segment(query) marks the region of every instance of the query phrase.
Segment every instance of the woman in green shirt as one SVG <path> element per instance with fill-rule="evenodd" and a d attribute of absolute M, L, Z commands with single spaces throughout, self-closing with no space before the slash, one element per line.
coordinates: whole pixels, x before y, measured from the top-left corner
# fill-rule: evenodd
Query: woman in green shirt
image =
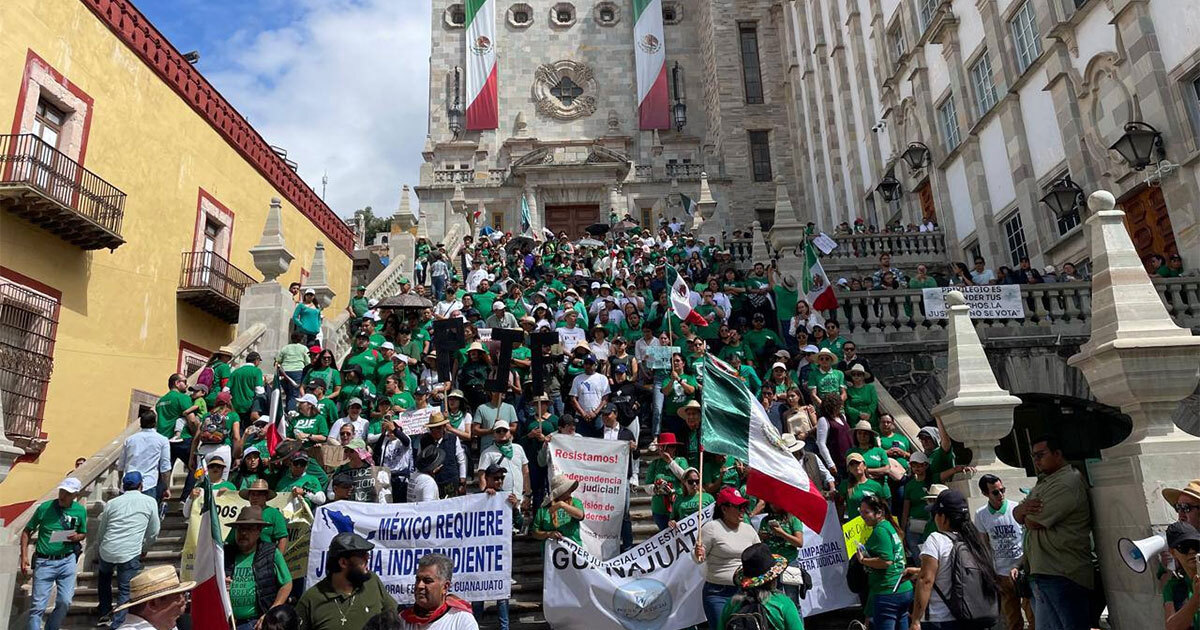
<path fill-rule="evenodd" d="M 781 592 L 778 588 L 780 578 L 789 564 L 785 557 L 772 551 L 769 544 L 757 543 L 746 548 L 741 554 L 742 566 L 735 571 L 734 582 L 741 589 L 738 594 L 729 599 L 722 610 L 718 627 L 725 628 L 733 615 L 745 610 L 761 608 L 764 619 L 770 630 L 803 630 L 804 625 L 796 604 L 796 598 L 789 595 L 786 585 Z"/>
<path fill-rule="evenodd" d="M 684 471 L 682 486 L 682 491 L 673 503 L 668 528 L 674 529 L 679 521 L 711 504 L 715 501 L 713 495 L 700 491 L 700 475 L 698 469 L 692 467 Z"/>
<path fill-rule="evenodd" d="M 772 553 L 785 558 L 790 566 L 799 566 L 797 562 L 799 550 L 804 545 L 803 524 L 799 519 L 775 505 L 766 503 L 767 516 L 760 521 L 759 532 L 760 539 L 764 541 Z M 782 585 L 783 590 L 793 602 L 799 600 L 799 585 Z"/>
<path fill-rule="evenodd" d="M 326 384 L 326 395 L 335 398 L 340 395 L 342 381 L 332 351 L 324 348 L 318 355 L 304 378 L 304 385 L 315 379 L 322 379 Z"/>
<path fill-rule="evenodd" d="M 913 556 L 919 556 L 919 547 L 923 543 L 930 524 L 927 504 L 924 497 L 931 483 L 928 477 L 928 458 L 924 452 L 918 451 L 911 455 L 910 465 L 911 475 L 909 480 L 903 487 L 903 506 L 900 523 L 904 536 L 906 547 Z"/>
<path fill-rule="evenodd" d="M 846 458 L 846 464 L 849 475 L 839 486 L 839 495 L 844 500 L 839 504 L 843 522 L 852 519 L 854 506 L 859 505 L 863 499 L 869 496 L 878 496 L 890 501 L 891 495 L 888 485 L 868 478 L 863 456 L 858 453 L 850 452 Z"/>
<path fill-rule="evenodd" d="M 674 501 L 682 490 L 684 473 L 688 466 L 686 458 L 677 456 L 679 443 L 672 432 L 662 432 L 657 439 L 658 457 L 650 462 L 646 469 L 645 478 L 652 496 L 651 503 L 652 518 L 660 531 L 668 526 Z"/>
<path fill-rule="evenodd" d="M 859 556 L 859 560 L 866 570 L 868 579 L 868 598 L 867 607 L 871 620 L 871 630 L 900 630 L 908 627 L 910 611 L 913 601 L 913 584 L 903 579 L 906 566 L 904 548 L 900 537 L 892 521 L 887 499 L 879 496 L 867 496 L 860 501 L 858 510 L 864 521 L 873 530 Z"/>
<path fill-rule="evenodd" d="M 534 517 L 532 531 L 534 538 L 541 540 L 551 539 L 560 540 L 567 538 L 582 546 L 580 524 L 584 517 L 584 508 L 581 500 L 571 496 L 579 485 L 579 481 L 574 481 L 560 474 L 553 479 L 549 493 Z"/>
<path fill-rule="evenodd" d="M 861 420 L 854 426 L 853 435 L 853 446 L 848 452 L 862 455 L 866 468 L 867 475 L 872 478 L 882 480 L 887 474 L 889 469 L 888 454 L 877 444 L 877 433 L 866 420 Z"/>
<path fill-rule="evenodd" d="M 861 364 L 855 363 L 846 374 L 851 381 L 846 387 L 845 415 L 851 421 L 868 421 L 872 427 L 876 427 L 878 423 L 878 399 L 874 384 L 867 383 L 867 373 Z"/>
<path fill-rule="evenodd" d="M 662 380 L 660 384 L 660 390 L 663 396 L 662 417 L 670 419 L 664 428 L 669 428 L 678 423 L 674 420 L 678 415 L 679 409 L 695 399 L 698 388 L 698 383 L 695 377 L 685 373 L 685 361 L 683 355 L 677 352 L 671 356 L 671 370 Z"/>
<path fill-rule="evenodd" d="M 895 421 L 891 414 L 883 413 L 879 415 L 879 439 L 880 445 L 887 453 L 889 457 L 898 461 L 906 471 L 909 467 L 908 459 L 911 455 L 913 450 L 912 445 L 907 437 L 895 431 Z"/>

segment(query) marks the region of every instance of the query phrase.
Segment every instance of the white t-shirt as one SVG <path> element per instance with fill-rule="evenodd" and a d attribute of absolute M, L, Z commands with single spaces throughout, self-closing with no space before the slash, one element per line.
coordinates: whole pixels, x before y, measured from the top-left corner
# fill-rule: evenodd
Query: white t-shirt
<path fill-rule="evenodd" d="M 408 486 L 407 495 L 409 503 L 415 503 L 427 501 L 435 501 L 440 498 L 437 484 L 433 477 L 427 474 L 421 473 L 417 473 L 411 476 Z"/>
<path fill-rule="evenodd" d="M 477 472 L 485 471 L 491 464 L 496 463 L 506 470 L 505 478 L 501 490 L 515 494 L 518 498 L 522 498 L 525 490 L 524 485 L 523 467 L 528 465 L 527 455 L 520 445 L 513 444 L 513 458 L 505 458 L 493 442 L 493 445 L 481 453 L 478 465 Z"/>
<path fill-rule="evenodd" d="M 1013 518 L 1013 509 L 1018 505 L 1014 501 L 1006 500 L 1000 511 L 994 513 L 987 504 L 977 510 L 974 519 L 976 527 L 989 538 L 993 554 L 996 575 L 1009 575 L 1011 569 L 1019 565 L 1023 556 L 1022 544 L 1023 538 L 1023 527 Z"/>
<path fill-rule="evenodd" d="M 936 586 L 941 592 L 949 594 L 952 583 L 950 558 L 953 546 L 952 539 L 940 532 L 933 532 L 921 546 L 921 556 L 929 556 L 937 559 L 939 563 L 935 581 Z M 936 622 L 953 621 L 954 619 L 946 604 L 938 594 L 937 590 L 932 589 L 924 621 Z"/>
<path fill-rule="evenodd" d="M 367 438 L 367 432 L 369 423 L 368 419 L 361 416 L 356 420 L 352 420 L 347 416 L 336 421 L 327 436 L 331 440 L 335 443 L 338 439 L 341 427 L 347 424 L 352 424 L 354 428 L 354 436 L 365 441 Z"/>
<path fill-rule="evenodd" d="M 465 611 L 457 609 L 452 609 L 434 622 L 429 624 L 413 624 L 405 621 L 401 617 L 401 627 L 405 630 L 478 630 L 478 625 L 473 615 Z"/>
<path fill-rule="evenodd" d="M 598 409 L 604 397 L 610 393 L 608 378 L 602 374 L 596 373 L 589 375 L 585 373 L 577 375 L 570 388 L 569 395 L 577 399 L 581 408 L 586 411 L 594 411 Z"/>

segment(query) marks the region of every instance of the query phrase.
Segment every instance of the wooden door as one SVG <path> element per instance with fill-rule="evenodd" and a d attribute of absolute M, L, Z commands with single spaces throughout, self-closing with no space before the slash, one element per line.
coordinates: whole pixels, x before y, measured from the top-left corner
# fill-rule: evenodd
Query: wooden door
<path fill-rule="evenodd" d="M 927 178 L 917 189 L 916 192 L 920 205 L 922 216 L 921 223 L 923 224 L 931 221 L 937 224 L 936 208 L 935 210 L 933 195 L 930 183 Z"/>
<path fill-rule="evenodd" d="M 1152 253 L 1165 257 L 1178 253 L 1175 237 L 1166 204 L 1160 188 L 1147 186 L 1135 194 L 1123 200 L 1120 205 L 1126 214 L 1125 224 L 1139 255 L 1143 260 Z"/>
<path fill-rule="evenodd" d="M 597 222 L 599 217 L 599 205 L 548 205 L 545 209 L 545 226 L 556 234 L 565 231 L 573 241 L 586 236 L 584 231 L 586 227 Z"/>

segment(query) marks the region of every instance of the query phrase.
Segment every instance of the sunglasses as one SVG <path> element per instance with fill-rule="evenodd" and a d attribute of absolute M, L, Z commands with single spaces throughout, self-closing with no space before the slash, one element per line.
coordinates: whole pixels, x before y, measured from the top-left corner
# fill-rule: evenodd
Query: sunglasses
<path fill-rule="evenodd" d="M 1183 555 L 1188 555 L 1200 553 L 1200 544 L 1191 543 L 1189 544 L 1185 544 L 1180 547 L 1175 550 Z"/>
<path fill-rule="evenodd" d="M 698 484 L 700 480 L 696 479 L 686 479 L 685 482 L 687 484 Z"/>
<path fill-rule="evenodd" d="M 990 492 L 991 496 L 1002 496 L 1006 493 L 1006 489 L 1002 488 L 998 488 L 1000 489 L 995 489 Z"/>
<path fill-rule="evenodd" d="M 1174 506 L 1175 511 L 1180 514 L 1187 514 L 1193 511 L 1200 510 L 1200 505 L 1195 505 L 1179 503 Z"/>

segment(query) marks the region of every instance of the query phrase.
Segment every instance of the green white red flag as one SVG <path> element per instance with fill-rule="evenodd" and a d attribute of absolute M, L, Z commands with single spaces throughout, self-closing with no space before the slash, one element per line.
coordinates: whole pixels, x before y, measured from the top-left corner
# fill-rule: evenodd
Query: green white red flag
<path fill-rule="evenodd" d="M 729 366 L 707 355 L 703 365 L 704 392 L 701 411 L 701 446 L 704 451 L 731 456 L 746 463 L 748 470 L 745 493 L 783 509 L 797 518 L 819 534 L 825 522 L 828 504 L 818 488 L 808 477 L 799 461 L 788 451 L 762 405 Z"/>
<path fill-rule="evenodd" d="M 707 326 L 709 322 L 692 308 L 690 298 L 690 290 L 684 277 L 671 265 L 666 265 L 666 281 L 671 284 L 670 293 L 670 302 L 674 313 L 680 320 L 696 326 Z"/>
<path fill-rule="evenodd" d="M 685 212 L 689 217 L 693 216 L 698 206 L 694 200 L 688 196 L 681 193 L 680 196 L 681 203 Z"/>
<path fill-rule="evenodd" d="M 498 125 L 498 85 L 497 80 L 495 0 L 467 0 L 465 4 L 466 50 L 466 129 L 470 131 L 496 129 Z"/>
<path fill-rule="evenodd" d="M 669 105 L 664 34 L 661 0 L 633 0 L 635 59 L 639 109 L 639 130 L 670 129 L 670 109 Z"/>
<path fill-rule="evenodd" d="M 228 590 L 225 583 L 224 556 L 223 540 L 220 534 L 221 528 L 213 500 L 213 491 L 208 476 L 204 475 L 200 483 L 203 490 L 203 505 L 200 516 L 201 525 L 197 542 L 194 575 L 196 586 L 192 592 L 192 623 L 194 628 L 232 628 L 233 613 Z"/>
<path fill-rule="evenodd" d="M 812 309 L 820 311 L 836 309 L 838 305 L 837 296 L 820 262 L 817 250 L 809 240 L 805 245 L 805 255 L 801 291 L 810 305 Z"/>

